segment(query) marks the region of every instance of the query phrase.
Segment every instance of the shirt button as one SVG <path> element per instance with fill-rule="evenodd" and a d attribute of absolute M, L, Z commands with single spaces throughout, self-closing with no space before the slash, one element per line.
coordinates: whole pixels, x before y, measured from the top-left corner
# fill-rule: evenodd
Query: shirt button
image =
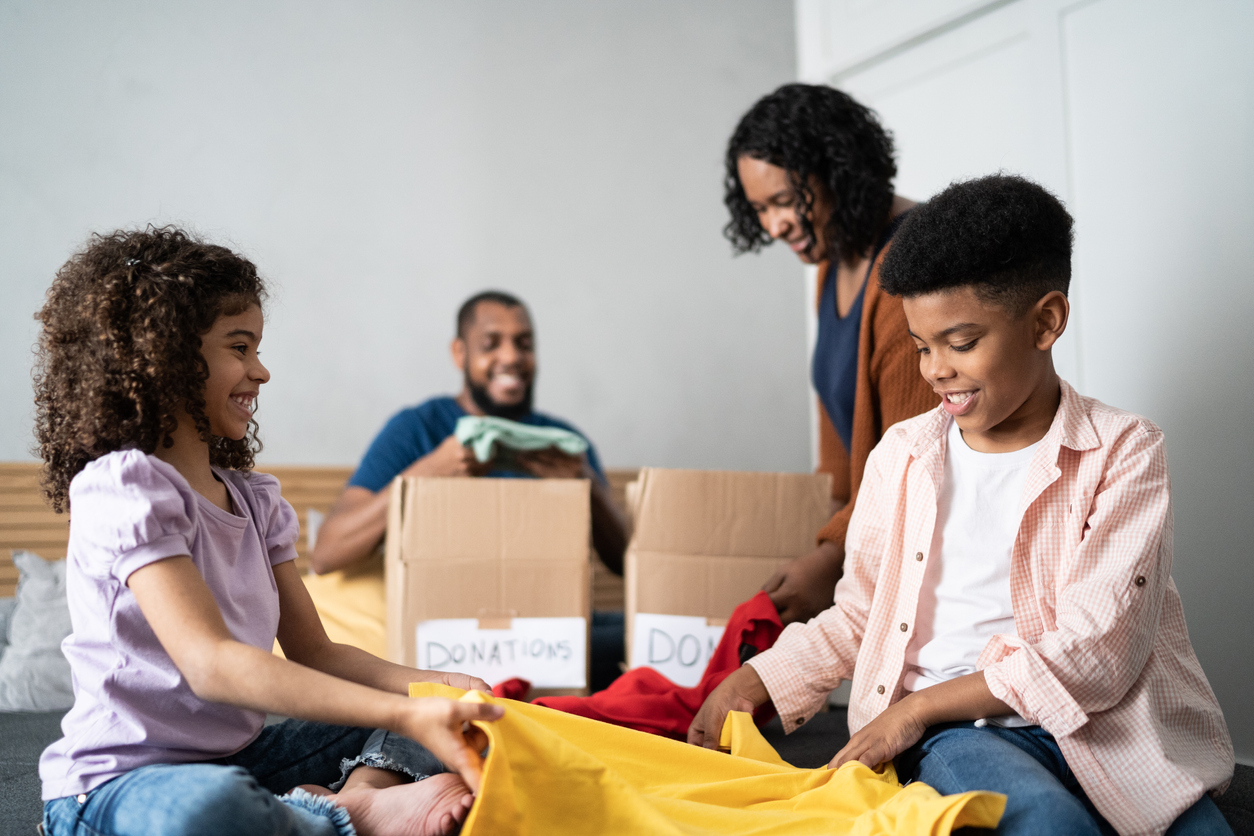
<path fill-rule="evenodd" d="M 882 695 L 885 691 L 885 689 L 883 685 L 878 685 L 876 691 L 877 689 L 877 693 Z"/>
<path fill-rule="evenodd" d="M 908 625 L 904 622 L 900 624 L 900 630 L 905 633 L 908 629 Z"/>
<path fill-rule="evenodd" d="M 797 726 L 800 726 L 804 724 L 805 720 L 804 718 L 798 717 L 795 722 Z"/>
<path fill-rule="evenodd" d="M 915 560 L 917 561 L 921 561 L 925 558 L 922 552 L 918 552 L 915 556 Z"/>
<path fill-rule="evenodd" d="M 1143 576 L 1138 576 L 1135 580 L 1135 584 L 1138 588 L 1144 586 L 1146 582 L 1146 578 Z"/>
<path fill-rule="evenodd" d="M 87 794 L 80 794 L 76 797 L 76 801 L 80 804 L 84 804 L 87 799 Z"/>

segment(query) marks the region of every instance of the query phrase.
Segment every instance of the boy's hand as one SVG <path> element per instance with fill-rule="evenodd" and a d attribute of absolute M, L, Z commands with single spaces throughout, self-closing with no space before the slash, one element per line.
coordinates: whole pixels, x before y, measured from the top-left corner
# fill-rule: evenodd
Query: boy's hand
<path fill-rule="evenodd" d="M 773 575 L 762 588 L 770 597 L 785 625 L 795 622 L 807 621 L 832 606 L 835 586 L 841 576 L 843 562 L 837 544 L 826 540 L 813 551 L 795 559 Z"/>
<path fill-rule="evenodd" d="M 852 737 L 847 745 L 839 751 L 829 764 L 829 768 L 838 768 L 848 761 L 856 760 L 873 769 L 880 764 L 891 760 L 916 743 L 922 736 L 928 725 L 926 721 L 914 708 L 916 701 L 911 699 L 911 695 L 892 705 Z"/>
<path fill-rule="evenodd" d="M 584 478 L 588 476 L 585 457 L 568 455 L 557 448 L 546 448 L 517 454 L 515 459 L 527 472 L 538 478 Z"/>
<path fill-rule="evenodd" d="M 725 718 L 730 711 L 751 712 L 759 706 L 769 701 L 769 693 L 756 671 L 750 665 L 742 665 L 715 688 L 698 711 L 689 728 L 687 738 L 688 743 L 711 749 L 718 749 Z"/>
<path fill-rule="evenodd" d="M 472 792 L 477 792 L 480 785 L 483 759 L 480 754 L 488 744 L 484 732 L 473 725 L 469 721 L 494 721 L 503 716 L 503 708 L 497 705 L 455 701 L 439 698 L 408 699 L 395 731 L 420 743 L 450 769 L 460 775 Z"/>

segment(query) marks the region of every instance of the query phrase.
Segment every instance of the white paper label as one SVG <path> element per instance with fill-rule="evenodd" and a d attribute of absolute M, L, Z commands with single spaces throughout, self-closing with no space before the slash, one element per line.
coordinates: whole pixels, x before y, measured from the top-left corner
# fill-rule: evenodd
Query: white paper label
<path fill-rule="evenodd" d="M 630 667 L 652 667 L 679 686 L 692 687 L 698 685 L 708 663 L 724 632 L 724 626 L 709 626 L 705 617 L 637 613 L 634 619 Z"/>
<path fill-rule="evenodd" d="M 479 619 L 438 619 L 419 622 L 416 627 L 417 667 L 421 669 L 460 672 L 480 677 L 492 686 L 513 677 L 525 678 L 536 688 L 586 688 L 587 640 L 587 622 L 582 616 L 557 618 L 512 618 L 508 629 L 479 629 Z"/>

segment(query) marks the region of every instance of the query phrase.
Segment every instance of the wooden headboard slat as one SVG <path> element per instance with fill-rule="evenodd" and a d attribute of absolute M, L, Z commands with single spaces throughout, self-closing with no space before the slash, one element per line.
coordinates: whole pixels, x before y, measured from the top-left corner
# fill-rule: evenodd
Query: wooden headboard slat
<path fill-rule="evenodd" d="M 11 560 L 11 549 L 28 549 L 49 560 L 65 558 L 68 538 L 68 517 L 54 513 L 46 503 L 40 488 L 40 462 L 0 462 L 0 598 L 14 595 L 18 574 Z M 297 512 L 302 527 L 297 544 L 297 565 L 302 573 L 307 569 L 307 513 L 310 508 L 326 513 L 342 491 L 355 468 L 323 466 L 277 466 L 257 468 L 261 472 L 271 473 L 279 479 L 283 495 Z M 593 574 L 593 602 L 596 609 L 621 609 L 623 605 L 622 579 L 611 574 L 597 561 Z M 612 496 L 624 508 L 624 485 L 636 477 L 637 469 L 607 470 Z"/>

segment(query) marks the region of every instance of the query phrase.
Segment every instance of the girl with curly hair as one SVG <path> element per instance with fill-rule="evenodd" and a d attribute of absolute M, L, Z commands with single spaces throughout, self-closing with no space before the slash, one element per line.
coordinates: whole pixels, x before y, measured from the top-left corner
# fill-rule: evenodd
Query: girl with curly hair
<path fill-rule="evenodd" d="M 896 170 L 892 138 L 871 111 L 842 92 L 826 86 L 788 84 L 761 99 L 743 116 L 727 145 L 724 201 L 732 217 L 724 231 L 737 253 L 755 251 L 777 239 L 785 242 L 803 263 L 818 265 L 818 334 L 812 362 L 812 379 L 819 398 L 820 428 L 819 471 L 833 475 L 833 517 L 818 535 L 818 548 L 788 564 L 764 585 L 785 622 L 806 621 L 831 605 L 843 564 L 845 535 L 869 452 L 890 425 L 935 407 L 939 399 L 920 377 L 901 302 L 880 292 L 877 270 L 895 229 L 913 203 L 894 194 L 892 183 Z"/>
<path fill-rule="evenodd" d="M 487 690 L 482 681 L 461 675 L 416 671 L 328 641 L 294 563 L 298 522 L 273 476 L 250 472 L 258 444 L 253 412 L 260 387 L 271 377 L 259 358 L 266 290 L 252 262 L 169 227 L 95 237 L 57 272 L 42 310 L 36 374 L 37 436 L 45 467 L 45 490 L 55 508 L 71 512 L 67 585 L 73 630 L 62 646 L 74 672 L 75 703 L 62 722 L 63 736 L 41 756 L 45 834 L 235 833 L 248 834 L 447 833 L 465 817 L 478 784 L 484 736 L 465 722 L 499 718 L 499 707 L 405 697 L 414 679 Z M 298 718 L 266 727 L 266 711 Z M 276 637 L 287 659 L 270 653 Z"/>

